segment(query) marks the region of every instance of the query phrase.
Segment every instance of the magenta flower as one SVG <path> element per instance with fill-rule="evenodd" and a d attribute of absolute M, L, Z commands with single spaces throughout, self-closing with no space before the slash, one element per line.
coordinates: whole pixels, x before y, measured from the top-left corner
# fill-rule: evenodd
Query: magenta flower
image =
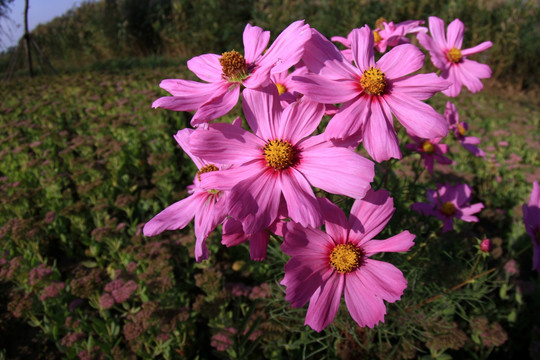
<path fill-rule="evenodd" d="M 161 97 L 153 102 L 152 107 L 159 107 L 176 111 L 196 111 L 191 121 L 191 126 L 197 126 L 218 118 L 226 114 L 235 106 L 238 101 L 241 85 L 250 88 L 256 88 L 269 81 L 270 75 L 280 73 L 287 70 L 299 61 L 304 51 L 304 44 L 311 36 L 309 25 L 300 20 L 289 25 L 276 39 L 265 53 L 270 37 L 270 32 L 249 24 L 246 25 L 243 35 L 244 55 L 234 50 L 225 52 L 220 56 L 216 54 L 205 54 L 190 59 L 187 63 L 188 68 L 206 83 L 179 79 L 168 79 L 161 82 L 160 87 L 168 91 L 172 96 Z"/>
<path fill-rule="evenodd" d="M 534 181 L 528 204 L 523 204 L 523 218 L 527 233 L 530 235 L 533 242 L 533 268 L 539 272 L 540 272 L 540 189 L 538 181 Z"/>
<path fill-rule="evenodd" d="M 356 67 L 344 59 L 337 48 L 319 33 L 313 33 L 311 40 L 307 44 L 303 60 L 313 74 L 295 77 L 299 91 L 317 102 L 334 104 L 343 103 L 342 107 L 330 121 L 325 132 L 326 139 L 335 138 L 362 137 L 364 146 L 372 158 L 378 162 L 392 158 L 402 158 L 397 137 L 393 124 L 393 114 L 406 129 L 409 134 L 428 139 L 445 136 L 449 131 L 445 119 L 429 105 L 421 101 L 427 99 L 439 91 L 446 89 L 449 84 L 433 73 L 405 76 L 423 67 L 424 56 L 418 48 L 410 44 L 399 45 L 383 56 L 379 61 L 375 62 L 372 33 L 367 25 L 360 29 L 354 29 L 351 33 L 351 46 Z"/>
<path fill-rule="evenodd" d="M 192 129 L 184 129 L 179 131 L 174 137 L 183 150 L 194 162 L 199 170 L 193 181 L 193 185 L 188 186 L 188 192 L 190 196 L 169 206 L 144 225 L 143 232 L 145 236 L 155 236 L 166 230 L 173 230 L 182 229 L 195 219 L 195 233 L 196 237 L 195 252 L 196 261 L 201 261 L 208 258 L 208 251 L 205 241 L 209 234 L 214 230 L 216 226 L 223 222 L 227 216 L 227 209 L 225 205 L 226 194 L 223 191 L 202 189 L 200 181 L 201 174 L 214 171 L 217 172 L 226 165 L 219 163 L 210 163 L 192 154 L 189 144 L 189 137 L 195 131 Z"/>
<path fill-rule="evenodd" d="M 434 169 L 434 162 L 436 161 L 444 165 L 452 164 L 452 160 L 445 156 L 444 154 L 448 153 L 448 145 L 444 144 L 440 144 L 441 138 L 427 139 L 422 139 L 417 137 L 411 136 L 411 139 L 415 142 L 411 144 L 406 144 L 406 148 L 410 150 L 418 152 L 424 161 L 424 165 L 427 170 L 432 174 Z"/>
<path fill-rule="evenodd" d="M 457 184 L 452 186 L 447 182 L 444 186 L 440 184 L 437 185 L 437 190 L 427 189 L 427 195 L 428 203 L 416 203 L 410 206 L 412 209 L 425 215 L 431 215 L 443 221 L 443 233 L 453 229 L 453 218 L 460 219 L 467 222 L 478 222 L 478 218 L 472 214 L 479 213 L 485 206 L 481 203 L 469 205 L 471 198 L 471 188 L 466 184 Z"/>
<path fill-rule="evenodd" d="M 465 136 L 468 130 L 468 124 L 465 122 L 459 122 L 459 114 L 455 105 L 449 101 L 448 101 L 444 112 L 444 116 L 448 123 L 450 129 L 454 134 L 457 139 L 466 150 L 470 152 L 474 155 L 478 157 L 486 157 L 484 151 L 477 146 L 481 142 L 479 138 L 471 136 Z"/>
<path fill-rule="evenodd" d="M 361 199 L 366 193 L 374 176 L 374 164 L 350 149 L 338 147 L 331 142 L 323 140 L 322 136 L 310 136 L 318 126 L 325 110 L 324 106 L 304 98 L 282 110 L 276 88 L 273 84 L 263 91 L 247 89 L 243 92 L 243 108 L 247 121 L 254 133 L 225 123 L 213 124 L 207 129 L 197 129 L 189 139 L 193 154 L 210 161 L 234 163 L 236 168 L 201 175 L 202 183 L 205 188 L 231 191 L 228 201 L 229 215 L 241 222 L 245 233 L 251 235 L 268 227 L 276 220 L 282 195 L 286 203 L 289 217 L 300 224 L 317 227 L 322 221 L 320 209 L 311 186 L 317 187 L 328 192 Z"/>
<path fill-rule="evenodd" d="M 488 238 L 484 239 L 483 239 L 480 244 L 480 251 L 485 252 L 483 253 L 488 253 L 492 248 L 492 244 L 490 239 Z"/>
<path fill-rule="evenodd" d="M 432 38 L 426 34 L 418 34 L 417 38 L 422 46 L 429 51 L 432 63 L 442 71 L 441 75 L 443 79 L 448 79 L 451 83 L 450 87 L 443 92 L 446 96 L 455 97 L 460 94 L 463 84 L 473 93 L 482 90 L 483 85 L 480 79 L 491 77 L 491 68 L 487 65 L 481 64 L 466 57 L 483 51 L 489 49 L 492 45 L 491 41 L 484 42 L 472 48 L 465 49 L 461 50 L 465 28 L 463 23 L 457 18 L 448 25 L 446 36 L 445 33 L 445 25 L 443 20 L 437 17 L 431 16 L 429 19 L 429 27 Z"/>
<path fill-rule="evenodd" d="M 372 255 L 382 252 L 395 252 L 408 251 L 413 244 L 415 236 L 406 231 L 385 240 L 377 240 L 373 239 L 386 225 L 394 212 L 393 200 L 385 190 L 374 191 L 370 190 L 364 199 L 355 201 L 348 220 L 341 209 L 326 199 L 319 199 L 325 222 L 326 233 L 321 230 L 302 226 L 293 222 L 288 223 L 281 249 L 292 257 L 285 266 L 285 276 L 281 283 L 287 287 L 286 298 L 293 307 L 301 307 L 309 300 L 305 324 L 319 332 L 332 322 L 338 310 L 343 293 L 347 307 L 351 315 L 358 325 L 372 327 L 384 320 L 386 309 L 383 301 L 392 302 L 399 300 L 407 284 L 402 272 L 394 266 L 386 262 L 370 259 Z"/>

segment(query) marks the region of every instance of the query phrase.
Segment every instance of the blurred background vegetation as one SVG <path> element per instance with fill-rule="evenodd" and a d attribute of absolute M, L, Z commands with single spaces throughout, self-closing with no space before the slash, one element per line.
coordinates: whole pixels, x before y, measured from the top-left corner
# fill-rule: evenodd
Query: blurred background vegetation
<path fill-rule="evenodd" d="M 479 60 L 490 63 L 495 79 L 508 83 L 519 90 L 538 86 L 539 76 L 540 41 L 539 5 L 537 0 L 376 0 L 246 0 L 233 2 L 224 0 L 102 0 L 84 2 L 78 7 L 44 25 L 38 26 L 32 33 L 37 42 L 57 69 L 78 70 L 83 65 L 101 67 L 135 65 L 145 62 L 152 66 L 163 64 L 181 64 L 191 57 L 208 52 L 218 53 L 229 50 L 242 48 L 241 35 L 246 23 L 251 23 L 271 31 L 273 38 L 291 22 L 298 19 L 303 19 L 327 36 L 345 35 L 352 29 L 368 23 L 371 27 L 380 16 L 395 22 L 411 19 L 426 19 L 431 15 L 442 17 L 447 23 L 458 17 L 466 24 L 464 47 L 470 47 L 489 39 L 495 45 Z M 5 70 L 16 48 L 12 48 L 0 55 L 0 70 Z M 19 61 L 19 68 L 24 70 L 25 62 Z"/>

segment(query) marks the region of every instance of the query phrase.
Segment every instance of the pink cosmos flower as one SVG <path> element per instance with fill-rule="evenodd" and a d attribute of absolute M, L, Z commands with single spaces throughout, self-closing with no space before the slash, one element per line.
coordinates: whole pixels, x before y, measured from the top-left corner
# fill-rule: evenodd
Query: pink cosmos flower
<path fill-rule="evenodd" d="M 206 239 L 216 226 L 223 222 L 227 216 L 226 199 L 226 194 L 222 191 L 202 189 L 200 180 L 201 174 L 209 172 L 218 172 L 226 166 L 221 163 L 210 163 L 192 154 L 189 144 L 189 138 L 194 131 L 193 129 L 184 129 L 179 131 L 174 137 L 183 150 L 194 162 L 199 170 L 193 181 L 193 185 L 188 186 L 188 192 L 190 196 L 169 206 L 144 225 L 143 232 L 144 236 L 155 236 L 166 230 L 173 230 L 182 229 L 195 219 L 195 233 L 196 237 L 195 252 L 196 261 L 201 261 L 208 258 L 208 250 L 205 243 Z M 236 122 L 238 125 L 239 118 Z"/>
<path fill-rule="evenodd" d="M 467 222 L 478 222 L 478 218 L 472 214 L 479 213 L 485 206 L 481 203 L 469 205 L 471 198 L 471 188 L 466 184 L 457 184 L 452 186 L 447 182 L 444 186 L 440 184 L 437 185 L 437 190 L 427 189 L 427 195 L 428 203 L 416 203 L 410 206 L 412 209 L 425 215 L 431 215 L 443 221 L 443 233 L 453 229 L 453 218 L 460 219 Z"/>
<path fill-rule="evenodd" d="M 431 60 L 434 65 L 442 71 L 441 75 L 443 79 L 448 79 L 451 83 L 450 87 L 443 92 L 446 96 L 455 97 L 460 94 L 463 84 L 473 93 L 482 90 L 483 85 L 480 79 L 491 77 L 491 70 L 489 66 L 469 59 L 466 57 L 488 49 L 492 46 L 492 41 L 486 41 L 472 48 L 461 50 L 465 28 L 463 23 L 457 18 L 448 25 L 446 36 L 445 33 L 445 25 L 443 20 L 437 17 L 431 16 L 429 19 L 429 27 L 432 38 L 426 34 L 418 34 L 417 38 L 422 46 L 430 52 Z"/>
<path fill-rule="evenodd" d="M 293 222 L 288 223 L 283 243 L 281 247 L 284 252 L 292 257 L 285 266 L 285 276 L 281 283 L 287 287 L 286 298 L 293 307 L 301 307 L 309 300 L 305 324 L 319 332 L 332 322 L 338 310 L 343 293 L 347 307 L 351 315 L 358 325 L 372 327 L 384 320 L 386 309 L 383 301 L 392 302 L 399 300 L 407 284 L 402 272 L 394 266 L 386 262 L 370 259 L 372 255 L 382 252 L 395 252 L 408 251 L 413 244 L 415 236 L 406 231 L 385 240 L 377 240 L 373 239 L 386 225 L 394 212 L 393 200 L 385 190 L 374 191 L 370 190 L 364 199 L 355 201 L 348 220 L 341 209 L 326 199 L 319 199 L 325 222 L 326 233 L 321 230 L 302 226 Z"/>
<path fill-rule="evenodd" d="M 530 235 L 533 242 L 533 268 L 539 272 L 540 272 L 540 189 L 538 181 L 534 181 L 528 204 L 523 204 L 523 217 L 527 233 Z"/>
<path fill-rule="evenodd" d="M 423 67 L 424 56 L 418 48 L 410 44 L 398 45 L 375 63 L 372 32 L 367 25 L 360 29 L 354 29 L 351 34 L 351 46 L 356 67 L 344 59 L 337 48 L 319 33 L 313 32 L 311 40 L 307 43 L 303 60 L 313 74 L 295 77 L 298 89 L 308 97 L 320 103 L 343 104 L 339 111 L 330 121 L 325 132 L 327 139 L 334 138 L 361 137 L 365 148 L 372 158 L 378 162 L 392 158 L 402 158 L 397 137 L 393 124 L 393 114 L 406 129 L 409 134 L 428 139 L 445 136 L 448 132 L 448 127 L 443 117 L 427 104 L 421 101 L 429 98 L 437 92 L 447 88 L 449 84 L 433 73 L 405 76 Z"/>
<path fill-rule="evenodd" d="M 311 36 L 309 25 L 305 24 L 302 19 L 289 25 L 276 39 L 265 53 L 270 37 L 270 31 L 264 31 L 259 27 L 247 24 L 243 34 L 244 56 L 234 50 L 219 55 L 215 54 L 204 54 L 193 58 L 187 62 L 188 68 L 206 83 L 179 79 L 168 79 L 161 82 L 160 87 L 168 91 L 172 96 L 161 97 L 152 104 L 154 108 L 158 107 L 178 111 L 196 111 L 191 121 L 191 126 L 197 126 L 218 118 L 226 114 L 235 106 L 238 101 L 241 85 L 250 88 L 256 88 L 269 81 L 270 75 L 280 73 L 287 70 L 299 61 L 304 51 L 304 44 Z"/>
<path fill-rule="evenodd" d="M 406 148 L 410 150 L 418 152 L 424 161 L 424 165 L 427 170 L 432 174 L 434 169 L 434 162 L 436 161 L 444 165 L 452 164 L 452 160 L 445 156 L 444 154 L 448 153 L 448 145 L 444 144 L 440 144 L 441 139 L 440 137 L 432 139 L 422 139 L 417 137 L 411 136 L 411 139 L 415 142 L 411 144 L 406 144 Z"/>
<path fill-rule="evenodd" d="M 459 122 L 459 114 L 455 105 L 449 101 L 448 101 L 444 112 L 444 116 L 447 121 L 449 125 L 450 130 L 454 132 L 454 134 L 463 147 L 474 155 L 478 157 L 486 157 L 484 151 L 477 146 L 481 142 L 479 138 L 471 136 L 465 136 L 468 130 L 468 124 L 465 122 Z"/>
<path fill-rule="evenodd" d="M 324 106 L 303 98 L 282 110 L 275 85 L 271 85 L 263 91 L 247 89 L 243 93 L 243 108 L 247 121 L 254 133 L 225 123 L 209 125 L 208 129 L 197 129 L 189 139 L 193 154 L 210 161 L 234 163 L 236 168 L 201 175 L 202 183 L 205 188 L 231 191 L 228 201 L 229 215 L 241 222 L 245 233 L 251 235 L 268 227 L 276 220 L 282 195 L 286 203 L 289 217 L 300 224 L 317 227 L 322 221 L 320 209 L 311 185 L 328 192 L 360 199 L 365 195 L 374 176 L 374 164 L 352 150 L 335 146 L 332 142 L 323 140 L 322 136 L 310 136 L 318 126 L 324 113 Z"/>

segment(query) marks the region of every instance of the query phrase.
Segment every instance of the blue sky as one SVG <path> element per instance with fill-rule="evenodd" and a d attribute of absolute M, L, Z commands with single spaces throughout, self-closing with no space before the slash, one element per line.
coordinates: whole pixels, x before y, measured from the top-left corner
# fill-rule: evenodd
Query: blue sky
<path fill-rule="evenodd" d="M 70 9 L 79 5 L 84 1 L 80 0 L 29 0 L 29 12 L 28 19 L 30 31 L 40 23 L 45 23 L 54 18 L 63 14 Z M 5 19 L 0 20 L 2 24 L 3 33 L 0 33 L 0 51 L 4 50 L 8 47 L 15 45 L 24 33 L 24 14 L 25 0 L 15 0 L 9 7 L 11 11 L 8 14 L 9 20 Z"/>

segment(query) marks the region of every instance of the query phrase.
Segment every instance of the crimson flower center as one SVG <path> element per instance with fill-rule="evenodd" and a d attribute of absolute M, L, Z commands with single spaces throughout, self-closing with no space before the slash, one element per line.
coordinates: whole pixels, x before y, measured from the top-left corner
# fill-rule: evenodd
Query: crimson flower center
<path fill-rule="evenodd" d="M 235 82 L 240 81 L 246 78 L 248 74 L 248 69 L 246 61 L 242 55 L 236 51 L 233 50 L 228 52 L 224 52 L 219 60 L 220 64 L 222 67 L 222 78 L 226 80 Z"/>
<path fill-rule="evenodd" d="M 364 71 L 360 80 L 360 83 L 364 91 L 365 92 L 370 95 L 380 95 L 384 93 L 386 86 L 386 81 L 385 74 L 378 68 L 372 67 Z"/>
<path fill-rule="evenodd" d="M 448 202 L 443 203 L 440 209 L 440 212 L 445 215 L 450 216 L 454 215 L 456 211 L 455 205 L 451 202 L 448 201 Z"/>
<path fill-rule="evenodd" d="M 215 171 L 217 171 L 219 170 L 216 166 L 212 164 L 208 164 L 200 169 L 199 170 L 197 173 L 197 178 L 198 176 L 199 182 L 201 180 L 200 175 L 204 173 Z"/>
<path fill-rule="evenodd" d="M 462 58 L 462 54 L 460 50 L 454 47 L 448 51 L 447 56 L 448 60 L 452 62 L 452 63 L 456 63 L 460 62 Z"/>
<path fill-rule="evenodd" d="M 263 149 L 263 154 L 267 163 L 267 166 L 273 167 L 276 170 L 282 170 L 289 167 L 294 165 L 297 160 L 296 156 L 297 152 L 291 143 L 285 140 L 280 139 L 278 140 L 274 140 L 268 141 L 265 145 Z"/>
<path fill-rule="evenodd" d="M 426 153 L 434 153 L 435 149 L 434 145 L 428 140 L 424 140 L 422 143 L 421 148 L 422 146 L 422 151 Z"/>
<path fill-rule="evenodd" d="M 330 266 L 334 268 L 338 272 L 343 274 L 352 272 L 362 265 L 363 253 L 361 249 L 354 245 L 350 244 L 338 244 L 332 251 L 330 255 Z"/>

